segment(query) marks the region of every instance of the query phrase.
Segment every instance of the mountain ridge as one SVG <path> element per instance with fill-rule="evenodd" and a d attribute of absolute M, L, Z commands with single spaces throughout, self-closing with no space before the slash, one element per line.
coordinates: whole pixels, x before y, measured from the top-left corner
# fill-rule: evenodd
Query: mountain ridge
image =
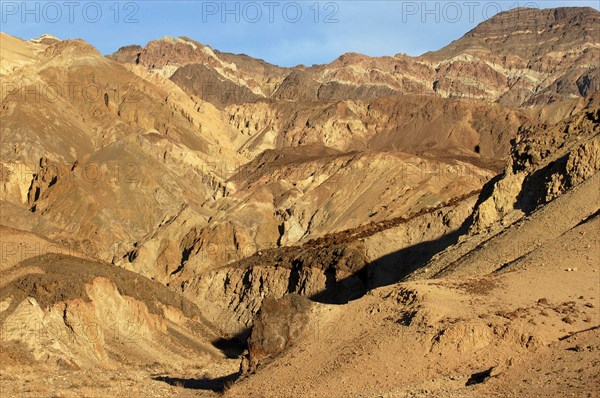
<path fill-rule="evenodd" d="M 234 74 L 215 69 L 222 77 L 231 80 L 240 79 L 241 84 L 263 98 L 275 98 L 296 100 L 303 97 L 293 92 L 291 96 L 278 94 L 278 90 L 273 91 L 273 86 L 284 86 L 293 74 L 303 76 L 299 81 L 296 77 L 293 84 L 299 84 L 309 90 L 312 85 L 317 91 L 329 86 L 330 96 L 341 98 L 372 98 L 373 93 L 344 94 L 347 88 L 331 86 L 338 82 L 342 84 L 372 84 L 380 87 L 374 96 L 410 92 L 439 95 L 448 98 L 453 96 L 484 99 L 491 102 L 499 102 L 513 106 L 530 106 L 540 101 L 554 100 L 580 94 L 581 89 L 576 87 L 562 93 L 548 85 L 556 81 L 565 80 L 571 85 L 583 76 L 594 85 L 598 84 L 596 67 L 591 75 L 572 69 L 572 62 L 558 68 L 546 65 L 554 59 L 548 56 L 559 51 L 574 51 L 589 62 L 597 58 L 600 44 L 593 32 L 600 18 L 600 12 L 592 8 L 574 7 L 555 9 L 516 9 L 502 12 L 483 22 L 460 38 L 441 49 L 413 57 L 398 54 L 386 57 L 372 57 L 352 52 L 341 55 L 330 63 L 308 67 L 297 67 L 283 68 L 243 55 L 227 54 L 225 58 L 233 64 L 242 67 L 250 59 L 269 70 L 265 76 L 258 74 Z M 539 58 L 534 65 L 528 65 L 519 59 L 527 56 L 523 49 L 531 43 L 529 39 L 510 37 L 514 44 L 508 44 L 506 53 L 499 52 L 492 48 L 486 49 L 486 37 L 500 37 L 513 32 L 503 32 L 501 27 L 507 23 L 523 25 L 522 35 L 527 36 L 527 26 L 537 26 L 537 35 L 549 35 L 550 39 L 554 38 L 553 31 L 560 33 L 565 24 L 574 26 L 577 30 L 567 32 L 565 37 L 560 38 L 564 44 L 559 47 L 538 47 L 530 56 Z M 463 53 L 462 48 L 476 49 L 481 43 L 482 55 Z M 159 40 L 148 42 L 141 53 L 159 45 Z M 172 61 L 185 65 L 191 63 L 190 59 L 178 59 L 175 53 Z M 173 65 L 166 70 L 158 73 L 169 75 L 173 72 Z M 475 56 L 475 59 L 453 60 L 460 56 Z M 369 76 L 367 71 L 372 69 L 381 73 Z M 265 79 L 274 81 L 270 87 L 265 86 Z M 158 65 L 142 61 L 148 67 L 154 68 Z M 190 93 L 203 95 L 198 90 L 189 89 Z M 168 56 L 170 49 L 166 47 L 162 56 Z M 545 90 L 549 91 L 541 96 L 535 92 Z M 111 56 L 121 58 L 118 51 Z M 445 69 L 439 70 L 441 64 L 446 64 Z M 225 53 L 215 52 L 217 58 Z M 314 98 L 324 98 L 319 93 Z M 486 76 L 482 75 L 481 70 L 486 70 Z M 479 59 L 480 55 L 490 59 Z M 576 77 L 569 74 L 580 73 Z M 395 71 L 387 70 L 391 66 Z M 215 60 L 203 64 L 208 65 Z M 531 74 L 532 70 L 539 74 Z"/>

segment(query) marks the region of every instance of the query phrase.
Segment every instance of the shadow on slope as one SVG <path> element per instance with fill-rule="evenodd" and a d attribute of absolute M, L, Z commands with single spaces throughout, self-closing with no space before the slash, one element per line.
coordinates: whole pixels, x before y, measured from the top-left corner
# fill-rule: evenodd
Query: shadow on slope
<path fill-rule="evenodd" d="M 426 265 L 436 254 L 457 243 L 460 237 L 466 234 L 473 222 L 473 213 L 471 213 L 457 229 L 434 240 L 424 241 L 389 254 L 370 262 L 357 272 L 350 276 L 339 281 L 335 280 L 335 269 L 329 269 L 325 271 L 327 278 L 326 288 L 321 292 L 309 297 L 311 300 L 327 304 L 343 304 L 362 297 L 370 290 L 400 282 L 412 273 Z M 504 174 L 499 174 L 484 184 L 477 198 L 474 208 L 478 206 L 492 195 L 495 184 L 502 178 Z"/>
<path fill-rule="evenodd" d="M 153 377 L 153 380 L 164 382 L 173 386 L 179 387 L 187 389 L 207 390 L 215 392 L 223 392 L 229 384 L 233 383 L 240 375 L 239 371 L 228 375 L 215 378 L 204 378 L 200 379 L 184 378 L 179 378 L 164 376 L 157 376 Z"/>
<path fill-rule="evenodd" d="M 467 232 L 473 217 L 469 216 L 458 229 L 437 239 L 418 243 L 387 255 L 369 263 L 359 271 L 348 277 L 338 281 L 335 278 L 335 269 L 329 269 L 325 271 L 326 279 L 326 286 L 323 291 L 309 297 L 311 300 L 326 304 L 344 304 L 351 300 L 359 299 L 371 290 L 399 282 L 414 271 L 422 267 L 429 262 L 433 256 L 458 242 L 459 237 Z"/>
<path fill-rule="evenodd" d="M 247 340 L 251 332 L 250 328 L 246 328 L 240 332 L 232 336 L 227 336 L 221 337 L 215 341 L 211 342 L 213 346 L 221 351 L 227 358 L 231 359 L 235 359 L 240 357 L 247 348 Z"/>

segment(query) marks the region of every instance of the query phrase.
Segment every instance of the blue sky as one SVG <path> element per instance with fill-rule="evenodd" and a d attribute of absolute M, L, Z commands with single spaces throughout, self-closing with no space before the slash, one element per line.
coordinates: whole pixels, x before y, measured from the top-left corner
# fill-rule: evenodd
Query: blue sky
<path fill-rule="evenodd" d="M 598 1 L 517 1 L 513 0 L 481 1 L 378 1 L 352 0 L 330 1 L 280 1 L 276 0 L 242 1 L 195 1 L 191 0 L 103 1 L 1 1 L 0 6 L 1 31 L 30 40 L 46 32 L 62 38 L 82 38 L 96 47 L 104 54 L 111 53 L 123 45 L 134 44 L 145 45 L 148 41 L 165 36 L 187 36 L 223 51 L 247 54 L 282 66 L 305 65 L 329 62 L 346 52 L 353 51 L 374 56 L 391 55 L 401 52 L 414 55 L 438 49 L 458 38 L 484 20 L 498 12 L 521 6 L 542 8 L 566 6 L 589 6 L 598 9 Z"/>

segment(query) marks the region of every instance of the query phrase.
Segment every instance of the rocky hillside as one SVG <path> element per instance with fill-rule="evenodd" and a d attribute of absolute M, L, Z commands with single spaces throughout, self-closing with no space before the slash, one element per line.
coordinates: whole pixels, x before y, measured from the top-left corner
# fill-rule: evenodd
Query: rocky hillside
<path fill-rule="evenodd" d="M 30 249 L 20 251 L 19 263 L 3 267 L 1 273 L 0 298 L 2 330 L 3 366 L 38 366 L 50 368 L 77 369 L 96 367 L 111 369 L 124 365 L 185 366 L 211 361 L 224 356 L 210 343 L 219 339 L 223 333 L 206 321 L 198 307 L 158 283 L 117 267 L 80 257 L 57 244 L 51 244 L 32 234 L 2 227 L 3 249 L 25 246 Z M 43 248 L 36 252 L 33 247 Z M 17 250 L 9 250 L 16 255 Z"/>
<path fill-rule="evenodd" d="M 241 54 L 222 53 L 208 46 L 186 37 L 176 38 L 170 36 L 149 42 L 145 47 L 133 45 L 123 47 L 108 57 L 119 62 L 141 65 L 150 72 L 159 74 L 172 80 L 201 98 L 209 101 L 216 105 L 244 102 L 259 98 L 269 97 L 273 92 L 275 87 L 285 75 L 286 70 L 263 61 Z"/>
<path fill-rule="evenodd" d="M 479 195 L 468 195 L 440 206 L 424 209 L 416 214 L 326 236 L 299 246 L 263 251 L 241 261 L 181 283 L 183 293 L 203 307 L 212 302 L 220 303 L 207 313 L 207 317 L 225 329 L 240 332 L 250 327 L 264 297 L 281 297 L 289 293 L 297 293 L 325 303 L 343 303 L 361 296 L 371 289 L 392 284 L 404 279 L 466 276 L 493 272 L 508 266 L 547 241 L 555 239 L 591 217 L 595 217 L 599 209 L 597 172 L 600 168 L 599 126 L 600 104 L 598 96 L 593 96 L 584 110 L 551 128 L 530 125 L 523 128 L 514 142 L 511 157 L 504 173 L 486 184 Z M 551 226 L 541 223 L 540 219 L 553 221 Z M 518 231 L 507 228 L 515 224 Z M 572 209 L 568 214 L 564 208 Z"/>
<path fill-rule="evenodd" d="M 283 103 L 274 104 L 264 100 L 220 108 L 186 93 L 173 82 L 139 64 L 121 64 L 101 56 L 94 48 L 79 40 L 26 42 L 3 34 L 2 54 L 11 90 L 3 91 L 2 105 L 3 128 L 2 165 L 4 207 L 13 209 L 2 214 L 4 225 L 48 231 L 48 237 L 89 256 L 115 264 L 165 283 L 182 276 L 188 277 L 242 258 L 264 249 L 305 242 L 328 233 L 386 220 L 433 206 L 472 191 L 493 176 L 520 124 L 531 117 L 523 112 L 492 104 L 480 104 L 419 96 L 379 98 L 371 101 L 326 101 L 317 106 L 309 103 L 293 108 Z M 195 59 L 199 44 L 189 42 L 190 59 Z M 248 70 L 260 70 L 259 64 L 249 60 Z M 181 45 L 181 41 L 168 40 L 169 45 Z"/>
<path fill-rule="evenodd" d="M 598 171 L 600 167 L 600 98 L 596 95 L 590 101 L 587 107 L 581 112 L 551 128 L 545 129 L 532 126 L 524 128 L 514 144 L 510 159 L 503 174 L 485 187 L 474 212 L 468 235 L 463 238 L 464 242 L 437 255 L 427 267 L 427 275 L 421 269 L 412 277 L 455 276 L 477 272 L 492 272 L 511 268 L 522 257 L 549 241 L 557 239 L 580 224 L 596 218 L 599 210 Z M 509 238 L 512 245 L 507 244 Z"/>

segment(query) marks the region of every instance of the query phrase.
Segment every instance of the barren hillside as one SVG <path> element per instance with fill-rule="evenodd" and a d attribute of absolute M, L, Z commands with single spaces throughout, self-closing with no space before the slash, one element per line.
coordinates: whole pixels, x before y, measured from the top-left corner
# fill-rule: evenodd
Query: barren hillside
<path fill-rule="evenodd" d="M 8 396 L 76 396 L 377 397 L 598 396 L 600 267 L 600 175 L 599 12 L 591 8 L 517 9 L 496 15 L 442 49 L 415 58 L 403 55 L 375 57 L 350 52 L 323 66 L 283 68 L 246 55 L 221 52 L 192 38 L 167 36 L 147 43 L 127 45 L 107 57 L 81 39 L 63 40 L 47 35 L 28 41 L 0 32 L 1 195 L 0 200 L 0 390 Z"/>

